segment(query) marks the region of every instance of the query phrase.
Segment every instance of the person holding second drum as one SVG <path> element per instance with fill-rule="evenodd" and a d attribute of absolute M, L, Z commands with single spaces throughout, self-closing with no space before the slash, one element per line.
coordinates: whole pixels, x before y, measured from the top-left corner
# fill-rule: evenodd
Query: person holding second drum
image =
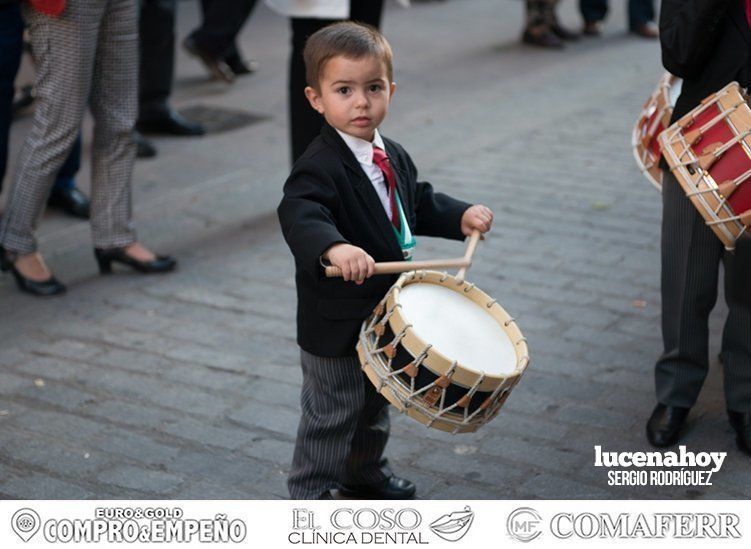
<path fill-rule="evenodd" d="M 375 261 L 399 261 L 414 247 L 413 233 L 461 240 L 475 229 L 486 233 L 491 226 L 493 214 L 486 206 L 474 206 L 434 191 L 430 183 L 418 182 L 415 165 L 400 145 L 380 135 L 378 128 L 386 116 L 395 88 L 392 71 L 392 51 L 386 40 L 375 28 L 345 21 L 320 29 L 308 39 L 304 54 L 308 86 L 304 91 L 312 107 L 327 120 L 321 132 L 296 163 L 284 187 L 284 196 L 277 210 L 284 235 L 295 259 L 298 298 L 297 323 L 303 373 L 302 413 L 288 486 L 293 499 L 330 499 L 330 490 L 338 488 L 344 496 L 362 499 L 408 499 L 416 493 L 412 482 L 393 476 L 383 455 L 389 432 L 388 403 L 363 374 L 355 350 L 361 324 L 394 283 L 396 276 L 371 277 Z M 321 264 L 323 259 L 342 269 L 343 280 L 326 279 Z"/>
<path fill-rule="evenodd" d="M 647 437 L 654 446 L 663 447 L 677 443 L 690 409 L 696 401 L 709 368 L 708 317 L 717 299 L 719 262 L 725 262 L 725 297 L 729 310 L 724 329 L 721 351 L 727 412 L 741 450 L 751 456 L 751 304 L 739 298 L 739 284 L 733 284 L 739 264 L 748 260 L 742 256 L 751 251 L 745 246 L 739 247 L 735 255 L 724 251 L 722 243 L 712 232 L 671 173 L 666 172 L 663 181 L 662 259 L 662 324 L 664 351 L 655 366 L 656 391 L 658 403 L 647 424 Z M 747 0 L 663 0 L 660 25 L 663 64 L 669 72 L 684 79 L 681 94 L 674 109 L 671 124 L 699 105 L 703 99 L 735 80 L 745 87 L 751 85 L 751 3 Z"/>

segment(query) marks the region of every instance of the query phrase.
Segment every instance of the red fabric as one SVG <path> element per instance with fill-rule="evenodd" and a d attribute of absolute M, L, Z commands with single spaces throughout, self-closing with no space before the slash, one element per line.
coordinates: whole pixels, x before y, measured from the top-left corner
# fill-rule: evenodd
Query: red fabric
<path fill-rule="evenodd" d="M 399 210 L 396 203 L 396 181 L 386 152 L 375 146 L 373 148 L 373 162 L 381 169 L 388 184 L 390 204 L 391 206 L 391 219 L 392 223 L 397 230 L 400 230 L 400 221 Z"/>
<path fill-rule="evenodd" d="M 746 18 L 749 25 L 750 27 L 751 25 L 751 0 L 745 0 L 745 4 Z"/>
<path fill-rule="evenodd" d="M 30 5 L 37 11 L 46 15 L 53 16 L 60 15 L 64 9 L 66 4 L 66 0 L 29 0 Z"/>

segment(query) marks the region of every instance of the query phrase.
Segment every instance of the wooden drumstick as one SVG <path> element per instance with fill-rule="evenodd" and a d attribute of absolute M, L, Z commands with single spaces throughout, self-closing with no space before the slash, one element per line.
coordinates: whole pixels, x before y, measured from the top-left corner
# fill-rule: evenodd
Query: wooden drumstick
<path fill-rule="evenodd" d="M 469 240 L 465 254 L 462 258 L 452 258 L 417 261 L 407 261 L 385 262 L 375 263 L 374 275 L 385 274 L 395 274 L 417 270 L 430 270 L 460 268 L 462 272 L 466 272 L 466 270 L 471 264 L 471 259 L 474 253 L 481 235 L 480 231 L 474 231 Z M 340 268 L 335 266 L 325 266 L 325 276 L 330 278 L 343 276 Z"/>
<path fill-rule="evenodd" d="M 472 259 L 482 235 L 479 230 L 475 229 L 471 235 L 463 259 L 467 264 L 459 270 L 456 276 L 456 281 L 459 285 L 463 284 L 466 273 L 472 263 Z"/>

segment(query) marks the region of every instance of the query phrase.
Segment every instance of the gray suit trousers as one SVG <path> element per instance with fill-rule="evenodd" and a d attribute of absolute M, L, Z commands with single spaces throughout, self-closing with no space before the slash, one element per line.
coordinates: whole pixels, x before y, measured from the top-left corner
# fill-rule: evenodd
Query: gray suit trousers
<path fill-rule="evenodd" d="M 735 260 L 733 254 L 724 251 L 722 243 L 707 226 L 672 174 L 665 173 L 663 184 L 662 259 L 662 325 L 664 352 L 656 364 L 655 373 L 657 400 L 671 406 L 690 407 L 695 403 L 709 369 L 708 330 L 708 318 L 717 300 L 720 260 L 725 264 L 725 296 L 729 311 L 724 328 L 721 351 L 723 362 L 726 405 L 728 410 L 745 413 L 751 411 L 751 307 L 738 301 L 733 285 L 726 283 L 732 279 Z"/>
<path fill-rule="evenodd" d="M 382 456 L 389 434 L 388 402 L 378 393 L 362 371 L 357 357 L 331 358 L 319 357 L 301 350 L 303 381 L 301 396 L 302 417 L 299 425 L 292 466 L 288 479 L 288 488 L 292 499 L 318 499 L 341 484 L 364 485 L 377 483 L 392 475 L 387 462 Z"/>
<path fill-rule="evenodd" d="M 33 233 L 57 174 L 72 148 L 80 129 L 85 109 L 89 106 L 95 120 L 92 153 L 91 221 L 94 246 L 100 248 L 122 247 L 136 241 L 132 219 L 131 182 L 135 152 L 133 129 L 137 113 L 138 77 L 138 0 L 69 0 L 60 17 L 49 17 L 35 11 L 25 3 L 23 14 L 28 26 L 32 51 L 36 64 L 36 108 L 32 127 L 21 150 L 0 229 L 0 242 L 6 249 L 22 254 L 33 252 L 37 248 Z"/>

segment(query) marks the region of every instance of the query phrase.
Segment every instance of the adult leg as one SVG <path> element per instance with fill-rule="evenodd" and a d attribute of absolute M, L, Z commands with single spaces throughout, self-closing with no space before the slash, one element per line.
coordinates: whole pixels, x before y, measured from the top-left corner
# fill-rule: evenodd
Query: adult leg
<path fill-rule="evenodd" d="M 122 248 L 135 242 L 136 238 L 132 214 L 131 187 L 133 166 L 136 150 L 133 132 L 137 112 L 138 44 L 138 8 L 136 0 L 110 0 L 101 19 L 90 102 L 91 111 L 95 121 L 92 154 L 92 196 L 91 219 L 94 247 L 99 249 Z"/>
<path fill-rule="evenodd" d="M 544 48 L 557 49 L 564 47 L 563 40 L 553 32 L 554 16 L 554 7 L 557 0 L 526 0 L 526 20 L 522 38 L 523 43 Z"/>
<path fill-rule="evenodd" d="M 662 264 L 662 325 L 664 352 L 657 362 L 655 369 L 656 392 L 658 401 L 664 405 L 683 408 L 693 407 L 708 371 L 708 317 L 716 302 L 719 264 L 723 248 L 721 243 L 709 228 L 685 194 L 673 174 L 665 173 L 663 183 Z"/>
<path fill-rule="evenodd" d="M 726 253 L 724 257 L 725 275 L 725 297 L 729 310 L 723 333 L 722 351 L 726 405 L 728 410 L 745 414 L 751 413 L 751 302 L 744 300 L 742 293 L 746 291 L 751 280 L 747 278 L 745 282 L 745 288 L 737 283 L 738 272 L 750 261 L 751 248 L 739 246 L 734 254 Z"/>
<path fill-rule="evenodd" d="M 579 5 L 580 11 L 585 23 L 593 23 L 603 21 L 606 17 L 608 13 L 608 0 L 580 0 Z"/>
<path fill-rule="evenodd" d="M 80 169 L 82 149 L 82 139 L 79 133 L 69 154 L 59 171 L 53 188 L 61 190 L 73 188 L 75 185 L 75 177 Z"/>
<path fill-rule="evenodd" d="M 23 144 L 0 228 L 0 242 L 5 249 L 24 255 L 34 252 L 36 248 L 33 232 L 56 175 L 70 153 L 79 132 L 89 92 L 98 32 L 98 22 L 101 17 L 103 3 L 80 0 L 69 0 L 65 11 L 59 17 L 47 17 L 24 5 L 23 12 L 27 22 L 32 52 L 36 61 L 36 106 L 32 128 Z"/>
<path fill-rule="evenodd" d="M 288 479 L 288 488 L 293 499 L 316 499 L 322 497 L 330 490 L 338 487 L 344 476 L 351 447 L 365 404 L 365 384 L 357 357 L 333 358 L 318 357 L 301 350 L 301 361 L 303 372 L 301 399 L 302 412 L 292 464 Z"/>
<path fill-rule="evenodd" d="M 381 24 L 383 9 L 383 0 L 350 0 L 350 20 L 367 24 L 379 28 Z"/>
<path fill-rule="evenodd" d="M 323 117 L 311 107 L 304 93 L 306 85 L 305 70 L 303 55 L 304 48 L 307 38 L 318 30 L 336 21 L 323 19 L 291 18 L 291 24 L 292 48 L 290 60 L 289 77 L 289 89 L 288 94 L 291 150 L 293 163 L 300 157 L 311 142 L 319 133 L 323 123 Z"/>
<path fill-rule="evenodd" d="M 174 64 L 175 54 L 174 50 L 175 34 L 176 0 L 142 0 L 139 22 L 140 46 L 139 115 L 148 114 L 152 111 L 166 108 L 168 99 L 171 94 L 174 74 Z"/>
<path fill-rule="evenodd" d="M 633 31 L 637 31 L 646 24 L 655 21 L 655 15 L 654 0 L 628 0 L 628 20 L 629 30 Z"/>
<path fill-rule="evenodd" d="M 0 5 L 0 189 L 1 191 L 7 163 L 8 143 L 8 137 L 12 116 L 12 105 L 14 93 L 14 82 L 19 68 L 22 49 L 23 22 L 20 11 L 20 4 L 13 3 L 5 5 Z"/>
<path fill-rule="evenodd" d="M 256 0 L 202 0 L 203 14 L 202 25 L 191 34 L 196 43 L 203 51 L 220 58 L 225 58 L 235 51 L 235 39 L 248 19 L 256 3 Z"/>
<path fill-rule="evenodd" d="M 137 126 L 139 131 L 147 133 L 188 136 L 202 135 L 206 132 L 202 126 L 185 118 L 170 107 L 169 102 L 174 78 L 176 5 L 176 0 L 142 0 L 139 22 L 140 45 L 139 112 Z M 154 146 L 142 136 L 137 136 L 137 149 L 141 157 L 153 156 L 156 152 Z"/>

